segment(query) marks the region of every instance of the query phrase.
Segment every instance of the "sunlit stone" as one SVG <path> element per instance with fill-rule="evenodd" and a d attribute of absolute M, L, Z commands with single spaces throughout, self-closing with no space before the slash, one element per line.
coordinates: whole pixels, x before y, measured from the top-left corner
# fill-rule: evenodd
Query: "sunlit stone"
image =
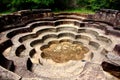
<path fill-rule="evenodd" d="M 90 50 L 88 48 L 82 45 L 78 44 L 74 44 L 70 42 L 62 42 L 60 43 L 52 44 L 48 47 L 50 48 L 47 48 L 43 49 L 43 53 L 42 54 L 43 56 L 42 57 L 47 59 L 51 59 L 56 62 L 59 63 L 68 62 L 66 61 L 73 60 L 82 60 L 84 58 L 84 54 L 85 54 Z"/>

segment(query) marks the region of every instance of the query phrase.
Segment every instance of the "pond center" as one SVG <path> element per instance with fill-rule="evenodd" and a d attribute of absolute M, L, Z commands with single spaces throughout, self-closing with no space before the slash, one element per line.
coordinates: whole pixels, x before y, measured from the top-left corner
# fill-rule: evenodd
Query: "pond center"
<path fill-rule="evenodd" d="M 70 60 L 82 60 L 84 58 L 84 54 L 85 54 L 90 50 L 88 48 L 80 44 L 72 43 L 73 42 L 63 41 L 65 42 L 60 42 L 51 44 L 46 48 L 42 49 L 42 51 L 43 51 L 41 55 L 43 59 L 44 58 L 47 59 L 51 59 L 55 62 L 58 63 L 62 63 L 66 62 Z"/>

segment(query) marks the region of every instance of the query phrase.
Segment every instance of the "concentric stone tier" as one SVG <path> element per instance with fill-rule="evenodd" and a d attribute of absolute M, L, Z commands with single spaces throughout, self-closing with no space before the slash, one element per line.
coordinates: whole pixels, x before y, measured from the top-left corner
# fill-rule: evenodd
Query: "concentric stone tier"
<path fill-rule="evenodd" d="M 34 11 L 27 10 L 19 11 L 10 15 L 7 15 L 1 16 L 0 20 L 0 27 L 1 25 L 0 32 L 0 53 L 1 51 L 0 58 L 0 79 L 5 80 L 3 79 L 24 80 L 34 80 L 32 79 L 39 80 L 89 80 L 119 80 L 120 78 L 120 61 L 119 63 L 120 57 L 120 44 L 120 33 L 119 28 L 117 28 L 112 25 L 115 25 L 108 22 L 109 21 L 101 20 L 97 20 L 97 17 L 94 17 L 99 14 L 97 13 L 93 15 L 85 15 L 74 13 L 59 13 L 57 14 L 53 13 L 48 9 L 44 10 L 32 10 Z M 59 52 L 60 56 L 64 53 L 69 55 L 64 57 L 74 56 L 72 55 L 75 54 L 80 53 L 81 51 L 74 53 L 71 54 L 69 51 L 76 52 L 71 50 L 74 48 L 75 51 L 76 49 L 74 46 L 76 45 L 74 44 L 83 46 L 87 48 L 88 49 L 84 55 L 85 56 L 77 60 L 75 59 L 71 59 L 60 63 L 49 58 L 43 58 L 45 57 L 44 52 L 45 52 L 52 57 L 55 56 L 54 53 L 51 48 L 49 49 L 50 45 L 54 45 L 52 44 L 56 44 L 53 49 L 62 50 L 60 49 L 65 50 Z M 65 44 L 64 45 L 56 46 L 60 44 L 64 43 L 66 42 L 70 44 L 73 48 Z M 78 58 L 79 57 L 83 56 L 83 53 L 81 56 L 79 55 L 74 55 Z M 68 59 L 66 58 L 61 57 L 61 60 L 62 61 L 62 59 Z M 48 51 L 44 51 L 47 47 Z M 60 58 L 57 54 L 57 58 Z"/>

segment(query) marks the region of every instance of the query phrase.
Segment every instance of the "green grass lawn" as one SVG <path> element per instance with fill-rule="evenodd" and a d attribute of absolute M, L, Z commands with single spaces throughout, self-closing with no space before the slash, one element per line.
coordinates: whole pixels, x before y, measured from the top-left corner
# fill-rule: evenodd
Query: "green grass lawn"
<path fill-rule="evenodd" d="M 88 14 L 94 14 L 95 12 L 91 10 L 81 9 L 76 9 L 72 10 L 67 10 L 61 11 L 57 10 L 59 11 L 53 11 L 56 13 L 62 12 L 75 13 Z"/>
<path fill-rule="evenodd" d="M 5 12 L 0 12 L 0 15 L 6 15 L 12 13 L 14 11 L 3 11 Z"/>
<path fill-rule="evenodd" d="M 71 13 L 75 13 L 88 14 L 94 14 L 95 12 L 91 10 L 81 9 L 74 9 L 70 10 L 65 10 L 61 11 L 61 10 L 52 11 L 56 13 L 62 12 L 65 13 L 63 12 Z M 13 12 L 14 11 L 4 11 L 6 12 L 1 12 L 0 15 L 9 14 Z"/>

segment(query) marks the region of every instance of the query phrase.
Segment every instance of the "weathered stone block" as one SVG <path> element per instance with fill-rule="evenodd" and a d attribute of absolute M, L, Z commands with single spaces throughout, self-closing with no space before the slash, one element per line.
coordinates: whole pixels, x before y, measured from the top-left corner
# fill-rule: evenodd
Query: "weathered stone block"
<path fill-rule="evenodd" d="M 20 80 L 21 77 L 16 74 L 12 72 L 7 70 L 4 68 L 0 66 L 0 80 Z"/>
<path fill-rule="evenodd" d="M 114 48 L 114 50 L 119 56 L 120 54 L 120 44 L 116 44 Z"/>

